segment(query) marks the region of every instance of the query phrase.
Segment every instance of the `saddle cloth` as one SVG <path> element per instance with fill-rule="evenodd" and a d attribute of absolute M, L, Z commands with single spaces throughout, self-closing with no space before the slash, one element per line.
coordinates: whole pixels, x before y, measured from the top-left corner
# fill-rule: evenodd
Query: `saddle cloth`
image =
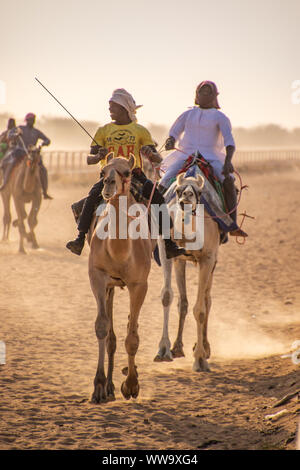
<path fill-rule="evenodd" d="M 190 162 L 186 162 L 180 173 L 185 172 L 187 177 L 196 177 L 197 174 L 201 175 L 205 181 L 200 200 L 200 203 L 204 205 L 206 211 L 218 224 L 221 231 L 227 233 L 232 231 L 238 229 L 237 225 L 232 219 L 224 210 L 224 201 L 219 192 L 217 192 L 216 186 L 212 184 L 211 175 L 208 179 L 203 170 L 198 167 L 197 158 L 193 157 Z M 177 196 L 175 190 L 176 186 L 176 180 L 170 186 L 164 196 L 167 203 Z"/>

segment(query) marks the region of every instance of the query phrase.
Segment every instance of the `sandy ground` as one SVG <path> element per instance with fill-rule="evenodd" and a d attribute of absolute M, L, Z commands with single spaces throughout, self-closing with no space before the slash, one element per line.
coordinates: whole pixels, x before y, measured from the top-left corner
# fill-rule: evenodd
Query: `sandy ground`
<path fill-rule="evenodd" d="M 248 191 L 244 191 L 239 213 L 245 211 L 256 220 L 247 219 L 243 225 L 250 235 L 245 245 L 238 245 L 233 237 L 228 244 L 221 247 L 212 290 L 213 301 L 209 324 L 209 338 L 212 350 L 211 373 L 192 373 L 192 347 L 195 341 L 195 324 L 192 311 L 196 293 L 196 270 L 191 264 L 188 269 L 189 309 L 184 334 L 185 357 L 169 363 L 153 363 L 161 336 L 163 319 L 160 297 L 163 271 L 153 262 L 149 281 L 149 289 L 139 320 L 140 345 L 137 358 L 141 390 L 138 399 L 125 401 L 119 389 L 123 378 L 121 370 L 127 363 L 124 345 L 128 311 L 128 291 L 118 289 L 115 296 L 114 316 L 118 343 L 115 364 L 116 401 L 101 405 L 90 404 L 98 352 L 94 326 L 96 307 L 89 283 L 87 268 L 88 246 L 80 258 L 65 250 L 65 243 L 77 233 L 69 207 L 72 202 L 84 196 L 89 188 L 85 177 L 80 178 L 52 178 L 50 192 L 56 199 L 42 204 L 37 232 L 40 249 L 35 251 L 28 246 L 26 255 L 18 254 L 18 232 L 12 228 L 10 243 L 0 243 L 1 268 L 0 323 L 0 339 L 5 341 L 7 349 L 7 364 L 0 367 L 0 449 L 274 449 L 294 449 L 300 404 L 297 396 L 284 405 L 275 408 L 274 404 L 285 395 L 300 389 L 300 365 L 294 365 L 289 357 L 284 359 L 280 356 L 289 352 L 293 341 L 300 339 L 299 290 L 300 165 L 279 166 L 273 171 L 270 164 L 242 168 L 243 183 L 249 185 Z M 175 340 L 178 318 L 175 298 L 172 306 L 170 324 L 171 341 Z M 285 413 L 273 421 L 265 417 L 285 409 Z"/>

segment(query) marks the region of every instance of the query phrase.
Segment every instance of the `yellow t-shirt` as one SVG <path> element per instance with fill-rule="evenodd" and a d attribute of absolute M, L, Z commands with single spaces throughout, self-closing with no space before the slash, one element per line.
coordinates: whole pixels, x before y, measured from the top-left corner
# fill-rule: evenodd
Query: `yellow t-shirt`
<path fill-rule="evenodd" d="M 114 152 L 114 157 L 122 157 L 129 158 L 130 154 L 134 154 L 136 161 L 135 167 L 142 168 L 142 160 L 140 154 L 141 147 L 147 145 L 155 145 L 149 132 L 146 128 L 134 122 L 130 123 L 125 125 L 118 125 L 114 123 L 110 123 L 98 128 L 94 138 L 98 145 L 102 146 L 108 149 L 108 152 Z M 105 164 L 105 159 L 100 161 L 101 169 Z M 93 141 L 91 145 L 94 146 L 97 144 Z"/>

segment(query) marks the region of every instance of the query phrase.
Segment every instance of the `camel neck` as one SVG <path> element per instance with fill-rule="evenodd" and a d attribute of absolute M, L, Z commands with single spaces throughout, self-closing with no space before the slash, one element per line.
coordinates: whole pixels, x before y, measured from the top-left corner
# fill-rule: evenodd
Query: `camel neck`
<path fill-rule="evenodd" d="M 132 240 L 129 234 L 129 224 L 131 221 L 128 211 L 131 205 L 135 202 L 130 192 L 129 191 L 109 201 L 109 205 L 115 209 L 110 215 L 110 223 L 113 223 L 112 232 L 113 236 L 107 240 L 108 244 L 108 249 L 112 258 L 119 262 L 124 262 L 130 256 L 132 244 Z"/>

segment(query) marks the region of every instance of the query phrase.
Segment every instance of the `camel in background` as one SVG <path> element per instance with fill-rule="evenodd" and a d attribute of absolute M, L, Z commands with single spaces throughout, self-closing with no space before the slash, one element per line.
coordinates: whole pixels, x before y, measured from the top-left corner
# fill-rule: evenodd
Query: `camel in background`
<path fill-rule="evenodd" d="M 35 236 L 34 229 L 37 224 L 37 215 L 41 205 L 42 195 L 40 178 L 39 174 L 40 148 L 32 147 L 25 156 L 13 169 L 7 184 L 1 192 L 4 207 L 3 226 L 4 224 L 2 241 L 8 240 L 11 222 L 10 201 L 12 195 L 17 213 L 17 218 L 13 223 L 14 226 L 18 226 L 20 235 L 19 248 L 19 253 L 26 253 L 24 247 L 24 237 L 30 242 L 35 250 L 39 247 Z M 32 203 L 28 217 L 25 208 L 25 203 Z M 29 232 L 27 233 L 25 227 L 24 222 L 27 217 Z"/>
<path fill-rule="evenodd" d="M 181 238 L 175 240 L 179 245 L 186 248 L 190 260 L 197 264 L 198 272 L 198 286 L 197 299 L 193 311 L 197 326 L 197 340 L 194 350 L 194 359 L 193 370 L 198 372 L 210 370 L 207 360 L 210 356 L 210 347 L 207 335 L 208 318 L 211 305 L 211 290 L 214 270 L 217 262 L 218 249 L 220 241 L 219 229 L 217 223 L 204 211 L 204 230 L 203 245 L 201 249 L 187 250 L 187 242 L 192 243 L 185 232 L 186 228 L 183 218 L 183 209 L 189 205 L 192 228 L 191 234 L 196 232 L 195 217 L 197 205 L 200 201 L 201 191 L 204 186 L 204 180 L 202 176 L 192 177 L 185 177 L 185 174 L 181 174 L 177 177 L 176 186 L 176 197 L 167 205 L 172 213 L 172 206 L 176 207 L 174 226 L 179 221 L 182 234 Z M 164 284 L 161 295 L 164 312 L 163 334 L 159 346 L 159 351 L 154 361 L 171 361 L 175 358 L 184 356 L 182 337 L 185 319 L 188 311 L 188 304 L 186 282 L 186 257 L 179 257 L 173 260 L 166 259 L 163 240 L 159 239 L 159 246 L 160 258 L 164 274 Z M 169 312 L 173 298 L 173 293 L 171 285 L 172 268 L 174 262 L 176 279 L 179 295 L 178 305 L 179 319 L 178 333 L 172 351 L 168 333 Z"/>
<path fill-rule="evenodd" d="M 131 238 L 127 235 L 130 222 L 133 222 L 134 217 L 129 216 L 128 212 L 136 202 L 130 192 L 131 172 L 135 163 L 133 154 L 128 160 L 122 157 L 112 158 L 114 155 L 109 155 L 102 170 L 102 174 L 104 186 L 102 194 L 107 203 L 104 214 L 99 215 L 97 225 L 90 240 L 89 269 L 89 275 L 91 287 L 97 303 L 98 311 L 95 327 L 99 348 L 99 356 L 98 365 L 94 381 L 94 391 L 92 397 L 92 402 L 99 403 L 114 399 L 114 386 L 112 378 L 114 365 L 114 355 L 116 348 L 116 338 L 113 327 L 113 299 L 115 286 L 127 287 L 129 292 L 130 304 L 129 320 L 125 345 L 128 356 L 128 369 L 124 372 L 127 377 L 120 388 L 125 399 L 136 398 L 139 392 L 138 376 L 135 364 L 135 356 L 139 346 L 138 325 L 138 317 L 147 292 L 147 281 L 151 265 L 152 244 L 148 227 L 147 217 L 141 218 L 146 221 L 148 233 L 146 238 Z M 112 213 L 116 213 L 114 237 L 102 237 L 99 232 L 112 221 Z M 107 348 L 108 360 L 107 378 L 104 370 L 105 348 Z M 126 198 L 127 204 L 127 210 L 122 209 L 122 203 Z M 125 224 L 119 223 L 119 216 L 124 216 Z"/>

